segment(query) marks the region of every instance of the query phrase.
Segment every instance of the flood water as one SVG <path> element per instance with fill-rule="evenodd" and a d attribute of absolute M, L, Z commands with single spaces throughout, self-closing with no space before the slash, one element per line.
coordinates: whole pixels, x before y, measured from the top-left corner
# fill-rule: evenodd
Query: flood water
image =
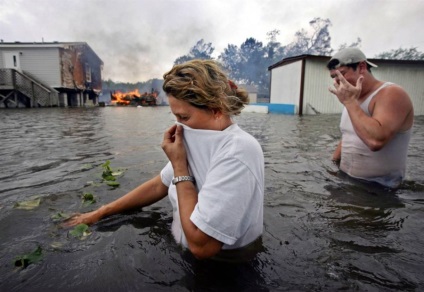
<path fill-rule="evenodd" d="M 175 243 L 171 233 L 172 209 L 167 198 L 147 208 L 109 217 L 90 227 L 91 234 L 80 240 L 70 235 L 70 229 L 61 229 L 54 215 L 61 213 L 86 212 L 114 200 L 160 172 L 168 160 L 160 147 L 162 133 L 175 121 L 168 107 L 146 108 L 108 108 L 34 109 L 0 110 L 0 291 L 332 291 L 336 290 L 379 291 L 424 291 L 424 153 L 424 116 L 416 118 L 408 159 L 407 178 L 400 190 L 394 191 L 362 185 L 338 176 L 330 158 L 339 138 L 339 115 L 296 116 L 244 113 L 235 119 L 240 126 L 259 140 L 265 155 L 265 172 L 264 231 L 261 250 L 253 260 L 245 263 L 228 263 L 196 260 Z M 117 179 L 121 186 L 113 188 L 101 182 L 102 164 L 108 160 L 112 168 L 124 171 Z M 33 252 L 39 246 L 42 250 L 41 260 L 23 269 L 14 266 L 15 257 Z M 41 197 L 39 206 L 29 210 L 16 208 L 15 204 Z M 91 205 L 83 205 L 81 195 L 88 192 L 95 196 L 96 202 Z"/>

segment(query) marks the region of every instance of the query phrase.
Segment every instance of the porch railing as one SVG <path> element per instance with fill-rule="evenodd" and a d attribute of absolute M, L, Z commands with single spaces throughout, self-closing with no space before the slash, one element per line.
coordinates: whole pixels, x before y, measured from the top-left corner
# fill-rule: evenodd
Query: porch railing
<path fill-rule="evenodd" d="M 57 91 L 41 84 L 30 77 L 14 69 L 2 68 L 0 70 L 0 89 L 7 90 L 14 90 L 19 92 L 29 98 L 31 107 L 40 107 L 59 106 L 59 97 Z"/>

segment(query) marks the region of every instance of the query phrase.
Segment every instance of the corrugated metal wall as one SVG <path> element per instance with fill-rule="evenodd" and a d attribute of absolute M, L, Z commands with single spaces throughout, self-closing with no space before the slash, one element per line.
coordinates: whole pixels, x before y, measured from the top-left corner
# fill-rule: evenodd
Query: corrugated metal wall
<path fill-rule="evenodd" d="M 306 59 L 305 73 L 303 110 L 303 114 L 311 114 L 322 113 L 329 114 L 342 112 L 343 107 L 335 96 L 329 92 L 328 87 L 332 86 L 333 82 L 331 78 L 328 70 L 326 67 L 326 62 L 320 60 Z"/>
<path fill-rule="evenodd" d="M 21 69 L 30 73 L 34 75 L 39 79 L 52 87 L 61 87 L 61 74 L 60 67 L 59 48 L 22 48 L 18 50 L 22 52 L 22 54 L 20 59 L 21 63 Z"/>
<path fill-rule="evenodd" d="M 415 115 L 424 115 L 424 65 L 404 64 L 376 64 L 380 66 L 377 68 L 372 68 L 372 72 L 375 77 L 380 80 L 388 81 L 393 82 L 401 86 L 406 90 L 410 97 L 413 103 L 414 107 L 414 111 Z"/>

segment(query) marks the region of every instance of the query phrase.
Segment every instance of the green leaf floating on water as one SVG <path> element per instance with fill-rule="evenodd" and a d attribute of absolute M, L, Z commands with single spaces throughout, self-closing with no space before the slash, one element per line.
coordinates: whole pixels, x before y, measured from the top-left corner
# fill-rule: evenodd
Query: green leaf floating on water
<path fill-rule="evenodd" d="M 82 196 L 83 201 L 83 205 L 86 205 L 84 206 L 90 205 L 96 202 L 96 200 L 93 194 L 89 193 L 84 193 Z"/>
<path fill-rule="evenodd" d="M 102 177 L 105 182 L 106 180 L 106 184 L 110 186 L 115 188 L 119 186 L 120 185 L 118 182 L 114 182 L 116 181 L 116 177 L 121 175 L 125 172 L 124 171 L 123 169 L 116 170 L 112 170 L 112 169 L 110 166 L 110 161 L 108 160 L 103 164 L 102 165 L 103 170 Z"/>
<path fill-rule="evenodd" d="M 117 179 L 112 175 L 104 176 L 103 174 L 103 179 L 107 181 L 114 181 Z"/>
<path fill-rule="evenodd" d="M 37 199 L 27 201 L 17 202 L 14 207 L 18 209 L 31 210 L 39 206 L 41 202 L 41 198 L 37 198 Z"/>
<path fill-rule="evenodd" d="M 55 220 L 55 221 L 68 219 L 69 217 L 70 219 L 71 215 L 61 212 L 59 212 L 51 216 L 51 219 Z"/>
<path fill-rule="evenodd" d="M 115 178 L 112 173 L 113 172 L 110 166 L 110 161 L 108 160 L 103 164 L 102 165 L 103 170 L 102 177 L 102 178 L 109 181 L 110 180 L 115 180 Z"/>
<path fill-rule="evenodd" d="M 89 226 L 85 224 L 80 224 L 76 226 L 75 226 L 73 230 L 69 231 L 69 234 L 74 237 L 81 239 L 83 239 L 92 233 L 89 230 Z"/>
<path fill-rule="evenodd" d="M 19 256 L 16 257 L 14 263 L 15 266 L 18 267 L 26 268 L 29 265 L 38 262 L 42 257 L 42 249 L 39 245 L 36 250 L 35 250 L 31 253 Z"/>
<path fill-rule="evenodd" d="M 124 172 L 124 170 L 119 170 L 117 171 L 113 171 L 112 174 L 114 177 L 122 175 Z"/>
<path fill-rule="evenodd" d="M 106 182 L 107 185 L 113 187 L 119 187 L 120 183 L 118 182 L 113 181 L 110 181 Z"/>

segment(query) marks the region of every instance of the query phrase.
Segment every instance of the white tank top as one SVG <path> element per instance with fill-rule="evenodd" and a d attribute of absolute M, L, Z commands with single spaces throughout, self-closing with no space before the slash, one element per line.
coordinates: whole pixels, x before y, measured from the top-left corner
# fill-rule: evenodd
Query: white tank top
<path fill-rule="evenodd" d="M 412 128 L 404 132 L 396 134 L 381 150 L 373 152 L 368 147 L 357 135 L 354 129 L 350 117 L 345 107 L 342 113 L 340 126 L 342 134 L 342 151 L 340 169 L 344 172 L 353 177 L 376 182 L 389 187 L 396 187 L 401 183 L 405 176 L 407 152 L 412 130 Z M 386 82 L 369 96 L 360 106 L 367 115 L 371 116 L 368 109 L 369 103 L 378 92 L 382 89 L 394 83 Z"/>

